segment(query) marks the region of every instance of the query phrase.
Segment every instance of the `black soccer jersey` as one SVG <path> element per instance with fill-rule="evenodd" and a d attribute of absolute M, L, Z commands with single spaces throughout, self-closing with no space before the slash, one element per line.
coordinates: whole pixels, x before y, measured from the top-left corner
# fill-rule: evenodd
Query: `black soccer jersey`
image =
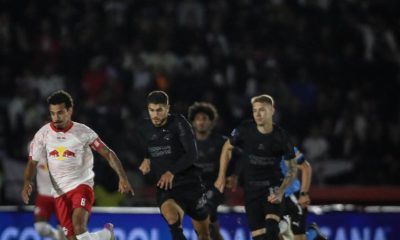
<path fill-rule="evenodd" d="M 219 167 L 219 161 L 222 148 L 227 138 L 219 134 L 211 133 L 207 139 L 203 140 L 197 140 L 198 155 L 198 159 L 196 160 L 195 164 L 202 169 L 202 180 L 209 185 L 213 185 L 218 175 Z"/>
<path fill-rule="evenodd" d="M 139 132 L 146 157 L 150 158 L 151 162 L 151 169 L 150 173 L 158 180 L 166 171 L 169 171 L 175 175 L 174 183 L 181 176 L 192 173 L 196 173 L 198 168 L 194 166 L 194 162 L 197 157 L 197 150 L 195 138 L 191 126 L 185 118 L 181 115 L 169 115 L 166 124 L 160 127 L 155 127 L 152 123 L 150 119 L 146 119 L 139 127 Z"/>
<path fill-rule="evenodd" d="M 232 131 L 230 139 L 230 143 L 236 147 L 241 148 L 243 155 L 242 162 L 244 181 L 246 191 L 255 192 L 260 191 L 264 193 L 269 187 L 280 185 L 283 178 L 283 175 L 280 168 L 280 162 L 282 159 L 289 160 L 294 158 L 295 156 L 291 142 L 285 130 L 276 125 L 273 125 L 273 131 L 267 134 L 263 134 L 258 131 L 254 120 L 245 121 Z"/>

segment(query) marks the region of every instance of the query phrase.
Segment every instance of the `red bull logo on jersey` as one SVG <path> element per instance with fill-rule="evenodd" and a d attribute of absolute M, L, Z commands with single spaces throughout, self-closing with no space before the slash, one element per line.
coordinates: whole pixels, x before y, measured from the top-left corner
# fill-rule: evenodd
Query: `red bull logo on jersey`
<path fill-rule="evenodd" d="M 71 151 L 66 148 L 61 146 L 62 147 L 57 147 L 57 148 L 49 152 L 49 157 L 52 157 L 57 159 L 58 160 L 65 160 L 67 158 L 76 157 L 75 152 Z"/>

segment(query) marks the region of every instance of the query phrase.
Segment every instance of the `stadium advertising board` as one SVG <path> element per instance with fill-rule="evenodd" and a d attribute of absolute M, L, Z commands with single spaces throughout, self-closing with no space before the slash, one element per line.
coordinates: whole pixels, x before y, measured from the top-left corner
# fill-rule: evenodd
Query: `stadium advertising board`
<path fill-rule="evenodd" d="M 346 212 L 332 212 L 319 215 L 309 214 L 309 221 L 317 221 L 324 233 L 326 233 L 330 240 L 392 240 L 397 239 L 400 235 L 400 213 L 368 213 Z M 158 213 L 142 211 L 137 211 L 125 213 L 122 207 L 117 212 L 111 213 L 113 211 L 95 211 L 90 218 L 89 230 L 94 231 L 100 228 L 107 222 L 112 222 L 116 225 L 115 234 L 118 240 L 163 240 L 170 239 L 168 230 L 161 217 Z M 32 212 L 27 211 L 4 210 L 0 212 L 0 240 L 40 240 L 39 235 L 34 231 Z M 220 219 L 222 230 L 222 234 L 225 240 L 247 240 L 251 239 L 248 232 L 246 218 L 243 213 L 220 213 Z M 193 240 L 197 239 L 191 225 L 190 219 L 185 218 L 184 223 L 184 232 L 188 240 Z M 55 219 L 52 219 L 52 223 L 55 224 Z"/>

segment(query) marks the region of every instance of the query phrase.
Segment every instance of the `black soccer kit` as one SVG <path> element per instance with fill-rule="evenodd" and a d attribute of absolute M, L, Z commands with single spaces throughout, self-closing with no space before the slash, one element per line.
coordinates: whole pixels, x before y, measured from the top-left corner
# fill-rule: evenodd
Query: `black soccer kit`
<path fill-rule="evenodd" d="M 267 198 L 270 193 L 270 189 L 274 189 L 280 186 L 284 177 L 281 170 L 280 165 L 281 159 L 290 160 L 295 157 L 292 144 L 286 131 L 274 124 L 272 133 L 263 134 L 257 130 L 256 124 L 254 120 L 249 120 L 242 123 L 231 132 L 230 143 L 234 146 L 240 148 L 243 152 L 241 160 L 243 175 L 245 195 L 245 208 L 248 219 L 249 227 L 252 231 L 260 229 L 265 227 L 265 216 L 268 214 L 282 215 L 282 208 L 283 204 L 273 204 L 268 202 Z"/>
<path fill-rule="evenodd" d="M 150 172 L 156 183 L 165 172 L 170 171 L 174 176 L 172 189 L 168 190 L 157 188 L 157 202 L 160 208 L 162 203 L 169 199 L 174 199 L 190 217 L 196 220 L 203 220 L 207 218 L 208 214 L 201 186 L 200 175 L 200 169 L 193 164 L 197 156 L 197 150 L 195 138 L 191 126 L 185 118 L 181 115 L 174 115 L 170 114 L 165 125 L 156 128 L 152 123 L 150 119 L 146 119 L 139 127 L 139 132 L 146 152 L 144 156 L 150 158 L 151 164 L 151 170 Z"/>
<path fill-rule="evenodd" d="M 206 189 L 207 206 L 209 210 L 210 217 L 210 221 L 214 223 L 217 219 L 217 210 L 218 206 L 222 203 L 223 199 L 223 194 L 218 191 L 214 186 L 214 183 L 217 178 L 219 171 L 219 161 L 222 148 L 227 138 L 219 134 L 211 133 L 206 140 L 197 140 L 198 156 L 197 160 L 195 161 L 195 165 L 201 168 L 202 170 L 201 176 Z"/>

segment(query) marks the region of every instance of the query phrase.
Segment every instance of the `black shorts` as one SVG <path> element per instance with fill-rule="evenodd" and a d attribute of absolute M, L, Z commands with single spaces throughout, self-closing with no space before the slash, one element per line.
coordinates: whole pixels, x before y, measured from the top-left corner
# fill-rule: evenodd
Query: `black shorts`
<path fill-rule="evenodd" d="M 207 200 L 207 207 L 209 212 L 210 218 L 211 223 L 216 222 L 218 218 L 217 207 L 223 202 L 224 198 L 223 199 L 223 194 L 212 185 L 213 186 L 209 185 L 211 186 L 206 186 L 206 191 L 205 195 Z"/>
<path fill-rule="evenodd" d="M 199 221 L 205 220 L 208 216 L 208 212 L 206 204 L 206 200 L 199 176 L 186 176 L 186 177 L 178 179 L 177 182 L 174 182 L 173 188 L 169 190 L 163 190 L 157 187 L 157 203 L 160 208 L 163 203 L 168 200 L 172 199 L 183 209 L 185 213 L 193 219 Z"/>
<path fill-rule="evenodd" d="M 297 204 L 298 200 L 298 193 L 296 194 L 292 194 L 289 196 L 284 198 L 284 215 L 289 215 L 291 219 L 291 228 L 294 234 L 297 235 L 301 235 L 306 233 L 306 222 L 307 212 L 308 212 L 307 208 L 302 208 Z"/>
<path fill-rule="evenodd" d="M 267 199 L 268 195 L 262 195 L 264 196 L 257 197 L 245 202 L 245 209 L 248 221 L 248 223 L 250 231 L 254 231 L 260 229 L 265 228 L 265 219 L 267 214 L 273 214 L 278 216 L 281 217 L 283 212 L 283 206 L 284 206 L 283 202 L 279 204 L 275 204 L 269 203 Z"/>

